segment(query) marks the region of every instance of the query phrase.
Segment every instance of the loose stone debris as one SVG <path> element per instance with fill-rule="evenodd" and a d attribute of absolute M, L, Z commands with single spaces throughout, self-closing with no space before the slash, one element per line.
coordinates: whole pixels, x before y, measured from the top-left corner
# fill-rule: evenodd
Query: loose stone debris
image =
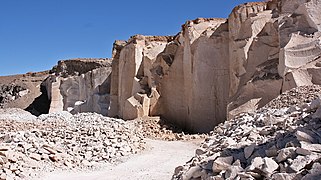
<path fill-rule="evenodd" d="M 132 121 L 135 125 L 136 127 L 140 128 L 140 130 L 145 138 L 155 139 L 169 141 L 174 141 L 179 140 L 184 141 L 196 139 L 200 139 L 204 138 L 208 136 L 207 134 L 190 134 L 184 133 L 184 131 L 176 126 L 167 122 L 159 117 L 141 117 L 143 118 L 138 118 L 133 121 Z"/>
<path fill-rule="evenodd" d="M 6 119 L 0 121 L 0 179 L 27 179 L 37 177 L 42 173 L 57 170 L 55 169 L 70 170 L 81 170 L 98 168 L 107 163 L 114 163 L 118 158 L 139 152 L 144 149 L 143 135 L 137 131 L 138 129 L 131 124 L 119 119 L 108 118 L 94 113 L 84 113 L 73 115 L 66 112 L 46 115 L 42 115 L 32 121 L 20 121 Z M 13 116 L 21 117 L 16 112 Z"/>
<path fill-rule="evenodd" d="M 306 86 L 293 89 L 281 95 L 266 106 L 253 113 L 243 113 L 231 120 L 217 126 L 211 134 L 196 152 L 194 157 L 185 165 L 177 167 L 172 179 L 275 179 L 320 179 L 321 173 L 321 99 L 309 99 L 312 97 L 319 96 L 320 92 L 312 86 Z M 298 97 L 296 100 L 292 96 Z"/>
<path fill-rule="evenodd" d="M 109 118 L 95 113 L 81 113 L 73 115 L 65 111 L 57 113 L 44 114 L 37 117 L 26 111 L 16 108 L 0 109 L 0 179 L 27 179 L 39 177 L 47 172 L 66 170 L 78 171 L 91 170 L 102 168 L 108 163 L 116 163 L 122 157 L 137 153 L 145 148 L 145 143 L 144 138 L 148 138 L 171 141 L 176 140 L 192 140 L 206 137 L 208 135 L 190 135 L 186 134 L 178 128 L 162 120 L 158 117 L 147 117 L 138 119 L 131 121 L 124 121 L 120 119 Z"/>

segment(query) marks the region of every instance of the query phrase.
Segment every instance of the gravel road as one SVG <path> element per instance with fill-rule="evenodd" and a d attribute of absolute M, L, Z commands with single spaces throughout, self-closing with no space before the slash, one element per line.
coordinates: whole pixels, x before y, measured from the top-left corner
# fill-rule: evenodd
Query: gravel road
<path fill-rule="evenodd" d="M 109 166 L 100 171 L 87 173 L 72 173 L 68 172 L 54 173 L 49 174 L 43 179 L 50 180 L 116 180 L 125 180 L 129 179 L 136 180 L 162 180 L 171 179 L 173 173 L 175 168 L 176 167 L 187 162 L 194 155 L 196 147 L 197 148 L 202 140 L 198 140 L 191 142 L 171 141 L 149 140 L 148 138 L 147 143 L 148 148 L 144 152 L 130 157 L 122 162 L 118 164 L 113 166 Z"/>

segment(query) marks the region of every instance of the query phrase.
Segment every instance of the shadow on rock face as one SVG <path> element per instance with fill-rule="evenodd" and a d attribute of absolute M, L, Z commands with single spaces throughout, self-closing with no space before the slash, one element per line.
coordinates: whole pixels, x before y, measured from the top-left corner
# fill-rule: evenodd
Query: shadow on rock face
<path fill-rule="evenodd" d="M 45 87 L 46 86 L 41 85 L 40 87 L 41 95 L 36 98 L 35 99 L 25 110 L 29 112 L 34 115 L 38 116 L 42 114 L 48 114 L 50 106 L 51 101 L 48 98 L 47 91 Z"/>

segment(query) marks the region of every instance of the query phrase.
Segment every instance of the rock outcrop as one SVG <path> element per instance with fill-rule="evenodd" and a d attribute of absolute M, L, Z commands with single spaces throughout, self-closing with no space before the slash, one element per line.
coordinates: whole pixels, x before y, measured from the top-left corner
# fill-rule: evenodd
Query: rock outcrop
<path fill-rule="evenodd" d="M 117 65 L 113 67 L 113 74 L 118 74 L 112 76 L 112 92 L 118 89 L 117 99 L 111 102 L 111 113 L 108 115 L 117 115 L 125 119 L 134 119 L 138 117 L 160 115 L 164 118 L 186 129 L 198 129 L 201 131 L 207 131 L 213 126 L 219 122 L 215 119 L 225 120 L 226 115 L 225 111 L 228 98 L 228 92 L 224 89 L 228 89 L 228 61 L 221 61 L 228 52 L 228 37 L 226 20 L 222 19 L 199 19 L 185 24 L 181 33 L 174 37 L 134 36 L 121 48 L 116 49 L 113 61 Z M 216 77 L 209 82 L 204 80 Z M 194 121 L 197 117 L 200 121 Z"/>
<path fill-rule="evenodd" d="M 101 67 L 110 67 L 110 60 L 106 58 L 75 58 L 77 59 L 61 60 L 60 62 L 59 60 L 57 65 L 53 67 L 52 72 L 54 72 L 57 76 L 61 76 L 65 77 L 70 76 L 76 76 L 87 73 L 88 72 Z"/>
<path fill-rule="evenodd" d="M 173 37 L 144 36 L 138 35 L 133 37 L 127 42 L 117 41 L 114 46 L 113 72 L 111 90 L 111 106 L 109 110 L 111 116 L 117 116 L 127 119 L 133 119 L 138 117 L 159 115 L 186 130 L 194 132 L 204 132 L 209 131 L 217 124 L 231 118 L 242 112 L 252 111 L 263 106 L 281 93 L 291 88 L 303 85 L 320 84 L 320 57 L 321 53 L 320 44 L 320 16 L 317 14 L 321 9 L 319 0 L 307 1 L 300 1 L 274 0 L 269 2 L 247 3 L 234 8 L 228 19 L 207 19 L 201 18 L 187 22 L 182 27 L 182 31 Z"/>
<path fill-rule="evenodd" d="M 44 83 L 47 89 L 48 97 L 51 101 L 49 112 L 53 112 L 68 111 L 74 114 L 81 112 L 96 112 L 107 116 L 107 112 L 110 102 L 109 96 L 110 92 L 111 70 L 111 62 L 106 59 L 74 59 L 76 60 L 60 61 L 54 69 L 55 73 L 50 76 Z"/>
<path fill-rule="evenodd" d="M 30 72 L 25 74 L 8 76 L 0 76 L 0 108 L 19 108 L 24 109 L 30 112 L 35 115 L 43 114 L 44 113 L 48 113 L 49 108 L 49 104 L 46 92 L 44 87 L 41 83 L 49 76 L 49 71 L 45 71 L 41 72 Z"/>

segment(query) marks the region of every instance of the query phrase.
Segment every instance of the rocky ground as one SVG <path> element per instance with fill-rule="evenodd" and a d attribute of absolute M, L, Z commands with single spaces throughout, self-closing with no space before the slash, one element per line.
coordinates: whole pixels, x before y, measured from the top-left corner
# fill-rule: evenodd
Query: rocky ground
<path fill-rule="evenodd" d="M 196 150 L 195 155 L 187 164 L 177 167 L 174 174 L 173 179 L 279 179 L 321 179 L 321 100 L 318 98 L 311 100 L 320 95 L 320 88 L 316 86 L 307 86 L 291 90 L 281 95 L 270 103 L 265 107 L 253 113 L 244 113 L 233 119 L 217 126 L 211 134 L 200 147 Z"/>
<path fill-rule="evenodd" d="M 113 180 L 167 180 L 171 179 L 175 167 L 189 160 L 193 155 L 195 150 L 200 144 L 201 140 L 197 139 L 192 141 L 172 141 L 154 140 L 146 139 L 146 149 L 140 153 L 121 159 L 118 163 L 109 165 L 97 171 L 85 172 L 76 172 L 78 173 L 67 171 L 50 173 L 45 176 L 40 179 L 42 180 Z"/>
<path fill-rule="evenodd" d="M 188 140 L 204 138 L 207 135 L 186 135 L 177 128 L 171 125 L 167 124 L 158 117 L 152 118 L 144 118 L 126 122 L 119 119 L 110 118 L 94 113 L 82 113 L 74 115 L 67 112 L 44 114 L 37 117 L 24 110 L 16 108 L 10 108 L 8 109 L 0 109 L 0 179 L 27 179 L 38 178 L 50 172 L 74 170 L 72 171 L 90 171 L 102 168 L 109 164 L 117 163 L 121 159 L 130 155 L 135 154 L 146 148 L 146 144 L 145 139 L 147 138 L 164 141 Z"/>
<path fill-rule="evenodd" d="M 133 127 L 122 120 L 109 118 L 93 113 L 86 113 L 78 114 L 73 116 L 66 112 L 58 114 L 41 115 L 40 117 L 30 120 L 31 115 L 21 110 L 13 109 L 1 112 L 0 121 L 0 125 L 1 129 L 0 134 L 0 179 L 26 179 L 39 176 L 39 172 L 46 172 L 53 171 L 57 169 L 93 169 L 115 161 L 117 158 L 137 153 L 144 148 L 143 136 Z"/>
<path fill-rule="evenodd" d="M 187 141 L 197 139 L 202 139 L 208 136 L 206 135 L 208 134 L 188 134 L 184 133 L 184 131 L 176 126 L 167 122 L 159 117 L 143 117 L 130 122 L 136 124 L 134 125 L 140 128 L 142 133 L 145 138 L 160 140 L 171 141 Z"/>

